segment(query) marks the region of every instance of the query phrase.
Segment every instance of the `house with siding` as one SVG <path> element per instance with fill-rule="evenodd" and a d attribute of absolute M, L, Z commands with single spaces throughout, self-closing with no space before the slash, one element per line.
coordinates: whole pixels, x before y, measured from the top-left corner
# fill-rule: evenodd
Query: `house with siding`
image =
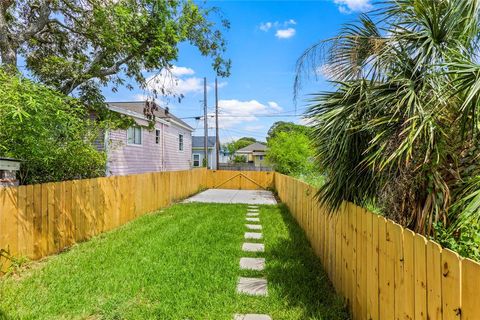
<path fill-rule="evenodd" d="M 131 117 L 137 124 L 127 129 L 118 129 L 106 131 L 103 146 L 107 155 L 107 162 L 106 175 L 124 175 L 160 171 L 189 170 L 192 165 L 191 157 L 192 153 L 192 133 L 194 129 L 186 123 L 172 114 L 167 109 L 159 107 L 155 102 L 137 101 L 133 102 L 108 102 L 108 108 L 112 111 Z M 155 123 L 152 129 L 148 127 L 149 121 L 154 115 Z"/>
<path fill-rule="evenodd" d="M 257 142 L 256 142 L 247 146 L 236 151 L 234 155 L 245 156 L 246 162 L 256 167 L 262 167 L 266 166 L 265 158 L 267 150 L 267 145 Z"/>

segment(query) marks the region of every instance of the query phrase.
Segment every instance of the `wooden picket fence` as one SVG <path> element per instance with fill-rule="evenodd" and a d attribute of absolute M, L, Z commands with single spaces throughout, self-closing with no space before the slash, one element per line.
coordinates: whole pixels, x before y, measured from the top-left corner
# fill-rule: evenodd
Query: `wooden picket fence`
<path fill-rule="evenodd" d="M 6 188 L 0 188 L 0 249 L 7 249 L 9 256 L 37 259 L 63 250 L 76 243 L 117 227 L 146 213 L 154 211 L 195 193 L 204 188 L 255 189 L 275 188 L 280 198 L 287 206 L 305 232 L 338 293 L 344 297 L 355 319 L 460 319 L 467 320 L 480 319 L 480 264 L 460 257 L 454 252 L 441 248 L 438 244 L 391 221 L 367 211 L 350 203 L 344 203 L 338 212 L 331 214 L 315 199 L 316 189 L 291 177 L 271 172 L 229 171 L 208 171 L 203 168 L 189 171 L 163 172 L 72 181 Z M 0 263 L 4 268 L 9 260 L 0 258 Z"/>
<path fill-rule="evenodd" d="M 11 257 L 25 257 L 36 259 L 58 252 L 78 242 L 86 240 L 98 234 L 115 228 L 144 214 L 167 206 L 173 202 L 193 194 L 206 187 L 207 173 L 206 168 L 186 171 L 161 172 L 124 176 L 118 176 L 13 187 L 0 188 L 0 248 L 7 251 L 4 255 Z M 0 265 L 5 269 L 11 260 L 0 256 Z"/>
<path fill-rule="evenodd" d="M 324 208 L 319 205 L 315 195 L 317 191 L 312 187 L 291 177 L 275 173 L 275 187 L 281 200 L 288 206 L 291 212 L 305 232 L 338 293 L 344 297 L 355 319 L 460 319 L 467 320 L 480 319 L 480 264 L 468 259 L 461 258 L 454 252 L 442 248 L 436 243 L 393 222 L 350 203 L 346 203 L 335 213 L 331 214 Z"/>
<path fill-rule="evenodd" d="M 248 171 L 213 170 L 209 170 L 207 176 L 207 182 L 206 184 L 208 188 L 225 189 L 259 190 L 264 189 L 269 189 L 274 187 L 274 172 Z"/>

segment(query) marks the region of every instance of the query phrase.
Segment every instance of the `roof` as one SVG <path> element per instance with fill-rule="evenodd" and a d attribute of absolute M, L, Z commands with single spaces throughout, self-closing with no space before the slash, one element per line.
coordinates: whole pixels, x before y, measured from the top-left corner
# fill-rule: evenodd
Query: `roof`
<path fill-rule="evenodd" d="M 204 136 L 192 136 L 192 148 L 204 148 Z M 212 136 L 208 136 L 207 141 L 207 145 L 209 148 L 213 148 L 215 146 L 216 138 L 217 137 Z"/>
<path fill-rule="evenodd" d="M 110 107 L 114 107 L 139 114 L 139 115 L 144 116 L 144 108 L 147 101 L 132 101 L 130 102 L 106 102 Z M 157 103 L 153 102 L 159 109 L 153 112 L 156 118 L 166 120 L 172 120 L 181 126 L 188 127 L 192 132 L 194 128 L 193 128 L 185 122 L 166 110 L 167 109 L 160 107 Z M 116 111 L 115 109 L 111 111 Z"/>
<path fill-rule="evenodd" d="M 261 143 L 257 142 L 256 142 L 247 146 L 236 151 L 238 153 L 251 153 L 255 151 L 265 151 L 267 150 L 267 146 Z"/>

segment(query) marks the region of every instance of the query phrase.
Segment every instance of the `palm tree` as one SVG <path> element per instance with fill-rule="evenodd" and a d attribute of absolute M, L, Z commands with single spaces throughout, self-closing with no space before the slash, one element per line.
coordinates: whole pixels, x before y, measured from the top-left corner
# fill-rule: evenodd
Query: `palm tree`
<path fill-rule="evenodd" d="M 312 95 L 306 116 L 314 123 L 313 137 L 319 167 L 327 176 L 327 182 L 319 192 L 320 200 L 335 209 L 345 200 L 361 205 L 374 204 L 388 217 L 423 234 L 432 234 L 434 225 L 439 222 L 455 231 L 462 225 L 480 220 L 480 145 L 479 141 L 480 117 L 480 68 L 478 64 L 480 37 L 480 0 L 388 0 L 379 4 L 376 11 L 360 15 L 356 23 L 345 25 L 336 38 L 322 41 L 307 49 L 297 62 L 297 76 L 295 82 L 295 94 L 301 87 L 302 81 L 308 73 L 322 71 L 333 84 L 335 90 Z"/>

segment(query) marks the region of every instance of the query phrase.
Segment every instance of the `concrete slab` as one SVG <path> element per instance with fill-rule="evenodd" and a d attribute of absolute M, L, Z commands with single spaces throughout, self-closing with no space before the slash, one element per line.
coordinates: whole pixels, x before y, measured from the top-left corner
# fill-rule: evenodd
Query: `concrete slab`
<path fill-rule="evenodd" d="M 252 232 L 245 232 L 244 237 L 246 239 L 254 239 L 258 240 L 263 238 L 262 233 Z"/>
<path fill-rule="evenodd" d="M 236 320 L 272 320 L 272 318 L 270 316 L 262 314 L 236 314 L 233 319 Z"/>
<path fill-rule="evenodd" d="M 259 209 L 253 209 L 249 208 L 248 207 L 247 212 L 259 212 Z"/>
<path fill-rule="evenodd" d="M 254 204 L 261 204 L 272 205 L 277 204 L 276 200 L 272 192 L 263 190 L 241 190 L 219 189 L 209 189 L 183 201 L 186 203 L 192 202 L 215 203 L 231 203 Z"/>
<path fill-rule="evenodd" d="M 254 209 L 258 209 L 259 208 L 258 205 L 249 205 L 246 207 Z"/>
<path fill-rule="evenodd" d="M 237 292 L 240 293 L 251 295 L 266 296 L 267 294 L 267 280 L 263 278 L 250 278 L 240 277 L 237 286 Z"/>
<path fill-rule="evenodd" d="M 264 252 L 265 250 L 264 244 L 256 243 L 244 243 L 242 246 L 242 250 L 246 252 Z"/>
<path fill-rule="evenodd" d="M 262 230 L 262 225 L 246 224 L 245 225 L 246 227 L 251 230 Z"/>
<path fill-rule="evenodd" d="M 248 217 L 247 216 L 246 221 L 253 222 L 260 222 L 260 219 L 258 218 L 252 217 Z"/>
<path fill-rule="evenodd" d="M 247 213 L 247 217 L 258 216 L 259 216 L 259 213 L 257 212 L 250 212 L 252 213 Z"/>
<path fill-rule="evenodd" d="M 265 266 L 265 258 L 251 258 L 245 257 L 240 259 L 240 269 L 243 270 L 251 270 L 260 271 L 264 270 Z"/>

